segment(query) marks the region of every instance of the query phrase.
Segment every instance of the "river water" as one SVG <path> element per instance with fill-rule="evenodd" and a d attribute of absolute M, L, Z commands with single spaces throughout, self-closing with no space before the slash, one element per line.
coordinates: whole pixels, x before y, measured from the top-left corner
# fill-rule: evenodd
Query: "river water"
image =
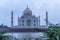
<path fill-rule="evenodd" d="M 8 33 L 4 35 L 9 35 L 15 37 L 20 40 L 20 39 L 24 40 L 22 39 L 32 39 L 32 40 L 37 38 L 45 40 L 47 37 L 47 35 L 41 32 L 37 32 L 33 33 Z"/>

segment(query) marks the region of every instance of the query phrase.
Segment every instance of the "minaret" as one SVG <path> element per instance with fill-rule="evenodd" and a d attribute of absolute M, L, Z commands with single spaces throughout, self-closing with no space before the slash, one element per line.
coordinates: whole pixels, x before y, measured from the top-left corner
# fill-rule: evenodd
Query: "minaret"
<path fill-rule="evenodd" d="M 46 10 L 46 25 L 48 28 L 48 12 Z"/>
<path fill-rule="evenodd" d="M 11 27 L 13 27 L 13 11 L 11 11 Z"/>
<path fill-rule="evenodd" d="M 40 15 L 39 18 L 39 26 L 41 26 L 40 23 Z"/>
<path fill-rule="evenodd" d="M 19 15 L 18 17 L 18 27 L 19 25 Z"/>
<path fill-rule="evenodd" d="M 38 16 L 38 21 L 37 22 L 38 26 L 42 26 L 40 24 L 40 16 Z"/>
<path fill-rule="evenodd" d="M 11 11 L 11 27 L 13 27 L 13 11 Z M 12 40 L 14 40 L 14 36 L 12 32 L 12 37 L 13 35 Z"/>

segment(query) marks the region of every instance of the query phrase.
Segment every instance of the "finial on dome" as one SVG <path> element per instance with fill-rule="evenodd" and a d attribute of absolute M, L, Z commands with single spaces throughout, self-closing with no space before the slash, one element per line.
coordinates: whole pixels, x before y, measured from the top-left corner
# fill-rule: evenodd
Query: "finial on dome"
<path fill-rule="evenodd" d="M 28 6 L 27 4 L 27 8 L 28 10 Z"/>
<path fill-rule="evenodd" d="M 48 11 L 45 12 L 48 13 Z"/>

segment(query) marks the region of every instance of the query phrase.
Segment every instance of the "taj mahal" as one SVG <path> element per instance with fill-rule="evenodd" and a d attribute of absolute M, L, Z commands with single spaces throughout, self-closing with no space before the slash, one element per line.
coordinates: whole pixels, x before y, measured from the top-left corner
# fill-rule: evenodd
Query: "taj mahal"
<path fill-rule="evenodd" d="M 36 18 L 35 15 L 32 15 L 32 11 L 27 7 L 23 12 L 23 15 L 20 17 L 18 17 L 18 27 L 25 28 L 30 28 L 39 27 L 40 25 L 40 20 L 37 16 Z"/>
<path fill-rule="evenodd" d="M 25 10 L 24 9 L 23 13 L 21 17 L 18 16 L 18 25 L 17 26 L 13 26 L 13 11 L 12 14 L 11 19 L 11 23 L 12 29 L 13 27 L 16 28 L 48 28 L 47 23 L 47 21 L 45 27 L 44 25 L 40 25 L 40 16 L 36 17 L 35 15 L 32 15 L 32 11 L 30 10 L 28 6 L 27 6 Z M 16 37 L 20 40 L 26 40 L 24 39 L 28 40 L 37 40 L 34 38 L 39 38 L 39 40 L 42 39 L 40 40 L 46 40 L 45 36 L 46 37 L 48 36 L 44 35 L 44 33 L 13 33 L 14 38 L 16 34 Z M 46 13 L 47 13 L 47 12 L 46 11 Z M 46 18 L 47 20 L 47 17 Z M 43 38 L 41 38 L 41 37 L 42 37 Z M 30 38 L 31 38 L 32 39 L 30 39 Z"/>
<path fill-rule="evenodd" d="M 40 16 L 36 17 L 35 15 L 32 15 L 32 11 L 28 8 L 28 5 L 25 10 L 24 9 L 23 13 L 21 17 L 18 16 L 18 26 L 16 27 L 21 28 L 43 28 L 43 25 L 40 25 Z M 46 26 L 44 26 L 44 28 L 49 28 Z"/>

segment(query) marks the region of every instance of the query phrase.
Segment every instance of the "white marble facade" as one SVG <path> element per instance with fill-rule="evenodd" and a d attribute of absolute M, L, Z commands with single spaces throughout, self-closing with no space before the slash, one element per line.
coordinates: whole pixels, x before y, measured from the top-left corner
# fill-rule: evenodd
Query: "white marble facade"
<path fill-rule="evenodd" d="M 31 28 L 34 27 L 32 28 L 37 27 L 39 26 L 38 22 L 39 24 L 39 21 L 38 17 L 34 16 L 36 15 L 32 15 L 32 11 L 27 7 L 23 12 L 23 15 L 20 17 L 18 17 L 18 27 L 23 28 Z"/>

